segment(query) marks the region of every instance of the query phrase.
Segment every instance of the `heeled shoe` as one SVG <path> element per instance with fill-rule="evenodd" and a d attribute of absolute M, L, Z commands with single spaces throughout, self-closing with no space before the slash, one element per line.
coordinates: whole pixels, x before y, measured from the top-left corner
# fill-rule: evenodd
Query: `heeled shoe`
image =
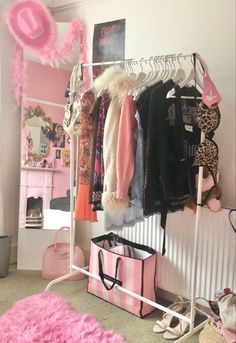
<path fill-rule="evenodd" d="M 163 338 L 170 340 L 179 338 L 185 334 L 189 327 L 189 323 L 181 319 L 179 319 L 179 324 L 178 322 L 177 326 L 173 327 L 168 326 L 165 331 L 163 335 Z M 189 318 L 190 318 L 191 312 L 191 306 L 188 306 L 183 315 Z"/>
<path fill-rule="evenodd" d="M 157 333 L 161 333 L 165 331 L 166 329 L 170 324 L 174 316 L 173 315 L 168 313 L 164 313 L 162 320 L 157 320 L 155 323 L 153 327 L 153 331 Z M 177 296 L 174 302 L 168 308 L 176 312 L 180 312 L 183 310 L 185 301 L 183 299 L 181 296 Z"/>

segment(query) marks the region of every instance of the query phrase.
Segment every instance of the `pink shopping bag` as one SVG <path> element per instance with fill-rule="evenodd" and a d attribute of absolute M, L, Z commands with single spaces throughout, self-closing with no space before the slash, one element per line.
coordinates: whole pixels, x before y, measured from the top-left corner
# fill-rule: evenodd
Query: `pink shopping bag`
<path fill-rule="evenodd" d="M 116 284 L 156 302 L 156 274 L 157 254 L 155 250 L 147 246 L 134 243 L 123 238 L 113 233 L 98 237 L 91 240 L 90 262 L 89 271 L 100 277 L 99 281 L 90 277 L 88 283 L 88 292 L 93 294 L 109 302 L 134 314 L 139 317 L 143 317 L 152 312 L 155 308 L 137 299 L 118 290 L 115 286 Z M 128 246 L 132 248 L 133 254 L 128 256 L 123 255 L 114 251 L 119 251 L 119 249 L 113 249 L 114 246 L 121 246 L 123 245 Z M 127 249 L 120 249 L 121 252 Z"/>

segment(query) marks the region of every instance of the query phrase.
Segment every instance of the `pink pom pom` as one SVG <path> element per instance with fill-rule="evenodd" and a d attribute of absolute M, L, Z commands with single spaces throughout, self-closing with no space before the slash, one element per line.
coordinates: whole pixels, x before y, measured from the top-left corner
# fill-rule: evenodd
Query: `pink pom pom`
<path fill-rule="evenodd" d="M 207 203 L 208 208 L 213 212 L 218 212 L 221 208 L 221 204 L 220 200 L 218 200 L 214 198 L 212 199 L 210 199 Z"/>

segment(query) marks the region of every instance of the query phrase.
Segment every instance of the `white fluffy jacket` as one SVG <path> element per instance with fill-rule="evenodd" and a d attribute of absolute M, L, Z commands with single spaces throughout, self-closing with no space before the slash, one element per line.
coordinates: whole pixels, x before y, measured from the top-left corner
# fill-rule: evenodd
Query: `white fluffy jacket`
<path fill-rule="evenodd" d="M 108 87 L 108 90 L 111 97 L 111 102 L 108 109 L 104 130 L 104 139 L 103 146 L 105 175 L 104 178 L 104 192 L 102 196 L 102 201 L 103 207 L 106 212 L 113 213 L 123 213 L 128 206 L 128 199 L 124 200 L 120 200 L 116 199 L 117 182 L 116 173 L 116 163 L 117 145 L 119 124 L 121 108 L 124 93 L 125 93 L 131 89 L 136 85 L 136 81 L 134 77 L 128 76 L 126 72 L 115 74 Z"/>

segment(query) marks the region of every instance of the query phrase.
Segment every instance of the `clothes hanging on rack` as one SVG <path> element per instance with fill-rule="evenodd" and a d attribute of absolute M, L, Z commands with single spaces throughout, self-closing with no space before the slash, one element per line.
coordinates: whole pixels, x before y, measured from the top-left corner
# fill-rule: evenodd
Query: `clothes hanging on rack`
<path fill-rule="evenodd" d="M 180 88 L 177 83 L 170 79 L 166 81 L 159 80 L 152 82 L 150 87 L 143 81 L 138 81 L 134 73 L 130 74 L 120 68 L 110 67 L 95 82 L 95 89 L 99 83 L 101 89 L 108 89 L 103 95 L 93 99 L 93 110 L 89 117 L 93 123 L 93 142 L 91 152 L 89 201 L 94 211 L 103 209 L 105 213 L 105 227 L 109 229 L 133 224 L 143 218 L 157 213 L 162 214 L 161 224 L 165 229 L 166 217 L 167 213 L 181 210 L 195 199 L 196 189 L 196 177 L 198 169 L 194 163 L 194 157 L 200 141 L 200 130 L 197 124 L 197 108 L 201 94 L 195 86 L 187 85 Z M 173 90 L 176 96 L 167 98 L 167 94 Z M 135 97 L 132 93 L 132 89 L 136 89 Z"/>
<path fill-rule="evenodd" d="M 95 164 L 94 157 L 95 159 L 95 146 L 94 137 L 98 130 L 98 113 L 101 103 L 100 96 L 95 103 L 95 101 L 99 92 L 108 85 L 113 76 L 124 71 L 119 67 L 114 67 L 104 72 L 99 78 L 98 77 L 95 81 L 92 88 L 79 95 L 78 93 L 79 103 L 79 112 L 76 119 L 80 121 L 79 134 L 79 178 L 77 196 L 75 206 L 75 220 L 82 221 L 88 221 L 92 222 L 97 221 L 96 211 L 92 211 L 91 198 L 91 184 L 94 172 Z M 77 92 L 80 93 L 81 89 Z"/>
<path fill-rule="evenodd" d="M 105 169 L 104 186 L 104 190 L 102 200 L 103 207 L 105 211 L 111 214 L 116 214 L 123 213 L 128 206 L 128 198 L 117 198 L 117 157 L 118 139 L 120 122 L 120 118 L 122 106 L 123 96 L 125 92 L 134 87 L 135 83 L 136 85 L 135 79 L 129 76 L 125 72 L 121 74 L 116 76 L 111 82 L 108 87 L 109 93 L 111 97 L 111 101 L 109 106 L 104 129 L 104 163 Z"/>
<path fill-rule="evenodd" d="M 197 104 L 195 100 L 181 100 L 181 95 L 198 96 L 201 94 L 193 87 L 183 87 L 181 90 L 177 85 L 176 90 L 178 96 L 174 99 L 166 99 L 166 95 L 169 90 L 176 86 L 172 79 L 164 83 L 160 84 L 151 91 L 148 122 L 146 149 L 146 155 L 147 161 L 145 177 L 144 200 L 144 215 L 150 215 L 161 212 L 163 207 L 167 206 L 167 211 L 172 211 L 181 210 L 184 204 L 191 196 L 191 191 L 189 186 L 189 182 L 194 183 L 193 190 L 195 186 L 195 177 L 196 169 L 192 168 L 194 152 L 197 145 L 200 141 L 200 131 L 196 127 L 196 113 L 195 109 Z"/>
<path fill-rule="evenodd" d="M 104 161 L 105 171 L 103 201 L 102 201 L 105 214 L 105 226 L 107 229 L 120 228 L 126 225 L 133 225 L 139 220 L 143 220 L 143 211 L 134 204 L 129 204 L 128 189 L 132 180 L 134 171 L 135 147 L 135 135 L 136 129 L 134 121 L 132 126 L 128 125 L 128 119 L 135 115 L 135 111 L 129 114 L 129 100 L 126 101 L 127 92 L 136 85 L 136 79 L 132 76 L 128 76 L 125 72 L 116 76 L 108 86 L 108 90 L 111 98 L 111 102 L 109 106 L 104 129 Z M 128 141 L 131 144 L 125 145 L 124 143 Z M 118 190 L 119 196 L 116 195 Z M 123 147 L 126 147 L 125 152 Z"/>
<path fill-rule="evenodd" d="M 77 197 L 75 207 L 75 219 L 81 221 L 88 220 L 92 222 L 97 221 L 96 212 L 92 211 L 92 207 L 89 203 L 89 185 L 91 165 L 92 145 L 94 125 L 89 113 L 93 104 L 95 100 L 95 94 L 90 90 L 82 94 L 80 101 L 80 113 L 79 142 L 79 180 Z"/>
<path fill-rule="evenodd" d="M 89 114 L 91 119 L 92 119 L 94 128 L 93 132 L 92 149 L 91 161 L 90 174 L 89 187 L 90 185 L 89 194 L 89 203 L 92 204 L 92 194 L 93 186 L 92 188 L 93 183 L 95 167 L 96 149 L 96 139 L 98 132 L 99 110 L 100 111 L 102 96 L 98 96 L 95 102 L 92 107 Z"/>
<path fill-rule="evenodd" d="M 103 210 L 102 203 L 102 197 L 104 178 L 104 169 L 103 150 L 103 146 L 104 128 L 107 112 L 110 102 L 110 98 L 107 92 L 101 95 L 101 101 L 99 109 L 98 118 L 98 123 L 97 136 L 95 131 L 94 133 L 94 139 L 93 143 L 95 147 L 94 165 L 94 169 L 91 170 L 91 176 L 90 193 L 91 191 L 90 199 L 92 206 L 93 211 Z"/>

